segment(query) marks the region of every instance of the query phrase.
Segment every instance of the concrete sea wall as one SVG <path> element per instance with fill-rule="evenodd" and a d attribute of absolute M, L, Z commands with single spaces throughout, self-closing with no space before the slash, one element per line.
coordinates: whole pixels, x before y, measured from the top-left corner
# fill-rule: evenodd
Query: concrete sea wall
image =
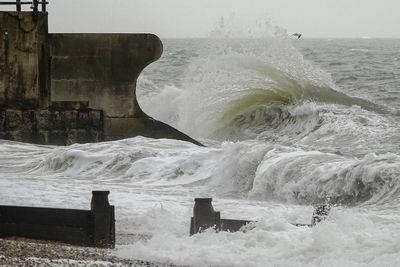
<path fill-rule="evenodd" d="M 106 117 L 145 117 L 136 100 L 136 81 L 141 71 L 149 64 L 157 60 L 162 55 L 162 44 L 159 38 L 152 34 L 49 34 L 49 40 L 51 52 L 51 84 L 53 101 L 89 101 L 90 107 L 104 110 Z"/>
<path fill-rule="evenodd" d="M 139 135 L 154 138 L 169 138 L 183 140 L 202 145 L 197 141 L 168 125 L 150 117 L 142 111 L 136 97 L 136 87 L 137 79 L 143 69 L 161 56 L 163 47 L 159 38 L 152 34 L 49 34 L 47 30 L 47 12 L 0 12 L 0 33 L 3 37 L 0 46 L 0 138 L 19 141 L 47 144 L 70 144 L 76 142 L 94 142 L 132 137 Z"/>

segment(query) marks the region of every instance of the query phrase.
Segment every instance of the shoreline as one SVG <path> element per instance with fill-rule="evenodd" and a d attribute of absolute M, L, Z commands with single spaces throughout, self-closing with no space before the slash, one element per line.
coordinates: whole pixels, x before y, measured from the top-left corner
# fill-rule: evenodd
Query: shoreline
<path fill-rule="evenodd" d="M 0 266 L 146 266 L 153 267 L 157 266 L 168 267 L 178 267 L 176 265 L 138 260 L 120 258 L 111 254 L 112 250 L 88 247 L 75 246 L 51 241 L 39 240 L 12 237 L 0 239 Z"/>

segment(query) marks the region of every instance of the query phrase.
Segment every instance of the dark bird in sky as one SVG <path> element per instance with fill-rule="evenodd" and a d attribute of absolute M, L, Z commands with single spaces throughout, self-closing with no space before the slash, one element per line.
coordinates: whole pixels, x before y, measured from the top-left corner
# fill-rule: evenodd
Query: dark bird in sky
<path fill-rule="evenodd" d="M 298 39 L 303 35 L 300 33 L 295 33 L 291 35 L 294 36 L 298 38 Z"/>

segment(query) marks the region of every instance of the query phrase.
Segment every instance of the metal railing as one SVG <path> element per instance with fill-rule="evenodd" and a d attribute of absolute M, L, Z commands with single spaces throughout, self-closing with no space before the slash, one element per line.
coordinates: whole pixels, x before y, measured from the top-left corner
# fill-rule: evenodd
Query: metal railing
<path fill-rule="evenodd" d="M 0 6 L 3 5 L 15 5 L 16 7 L 16 11 L 21 11 L 22 4 L 23 5 L 31 5 L 30 7 L 33 11 L 34 12 L 38 12 L 38 8 L 40 4 L 41 6 L 41 10 L 42 12 L 46 12 L 46 5 L 49 3 L 46 1 L 38 1 L 40 0 L 26 1 L 16 0 L 15 2 L 13 1 L 2 1 L 0 2 Z"/>

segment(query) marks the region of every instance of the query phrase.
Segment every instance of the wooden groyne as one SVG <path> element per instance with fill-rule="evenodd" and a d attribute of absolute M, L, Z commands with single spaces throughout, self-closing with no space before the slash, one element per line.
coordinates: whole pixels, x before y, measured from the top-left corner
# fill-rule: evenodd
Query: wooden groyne
<path fill-rule="evenodd" d="M 104 248 L 114 248 L 115 244 L 115 215 L 114 206 L 109 205 L 108 198 L 109 191 L 92 191 L 91 210 L 64 209 L 56 208 L 32 207 L 10 206 L 0 206 L 0 238 L 12 236 L 46 240 L 58 241 L 71 244 Z"/>

